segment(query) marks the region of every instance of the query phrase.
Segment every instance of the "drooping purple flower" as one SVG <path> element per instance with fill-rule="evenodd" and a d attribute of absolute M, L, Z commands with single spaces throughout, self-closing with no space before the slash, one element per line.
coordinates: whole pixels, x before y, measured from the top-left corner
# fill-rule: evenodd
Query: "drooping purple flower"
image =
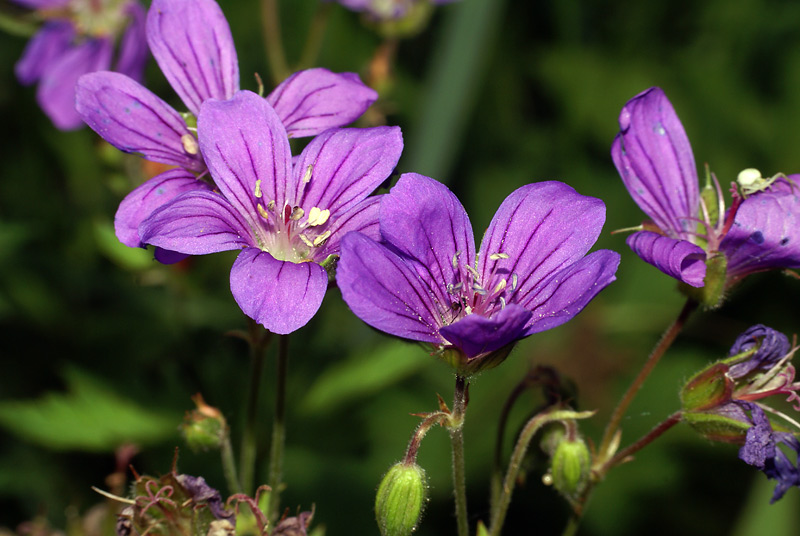
<path fill-rule="evenodd" d="M 763 471 L 769 479 L 777 480 L 777 484 L 770 502 L 773 503 L 782 498 L 786 491 L 793 486 L 800 486 L 800 467 L 798 467 L 798 457 L 800 453 L 800 442 L 792 433 L 775 431 L 770 421 L 761 407 L 754 403 L 743 403 L 750 412 L 750 418 L 753 424 L 747 432 L 745 442 L 739 452 L 739 458 Z M 795 462 L 791 461 L 789 457 L 781 446 L 793 452 Z"/>
<path fill-rule="evenodd" d="M 199 149 L 216 184 L 216 190 L 189 190 L 153 211 L 141 224 L 138 231 L 142 241 L 171 251 L 193 255 L 242 249 L 231 270 L 231 291 L 243 312 L 275 333 L 289 333 L 306 324 L 319 308 L 328 284 L 328 276 L 322 264 L 339 254 L 341 237 L 350 230 L 358 230 L 377 238 L 378 197 L 367 197 L 392 171 L 402 152 L 401 132 L 396 126 L 365 129 L 330 129 L 314 138 L 293 163 L 287 134 L 281 120 L 266 100 L 251 92 L 240 91 L 227 101 L 210 99 L 202 105 L 198 121 Z"/>
<path fill-rule="evenodd" d="M 188 113 L 180 113 L 136 81 L 117 73 L 101 72 L 81 77 L 77 87 L 77 109 L 84 121 L 107 141 L 124 152 L 141 154 L 145 159 L 183 168 L 164 173 L 144 183 L 123 200 L 115 218 L 116 233 L 121 242 L 133 248 L 143 245 L 136 231 L 143 220 L 155 209 L 190 189 L 209 190 L 209 185 L 200 179 L 208 170 L 199 149 L 195 131 L 196 119 L 202 103 L 211 98 L 221 100 L 230 99 L 239 89 L 239 73 L 237 56 L 229 26 L 218 4 L 213 0 L 154 0 L 147 15 L 147 42 L 163 73 L 186 107 Z M 318 68 L 294 73 L 265 98 L 274 107 L 290 136 L 301 137 L 316 135 L 330 128 L 343 126 L 358 118 L 378 96 L 361 82 L 357 75 L 350 73 L 337 74 Z"/>
<path fill-rule="evenodd" d="M 337 282 L 351 311 L 368 324 L 390 334 L 432 345 L 439 354 L 465 374 L 500 362 L 517 340 L 565 323 L 581 311 L 596 294 L 614 280 L 620 255 L 606 249 L 586 255 L 598 236 L 605 218 L 605 207 L 600 200 L 580 195 L 562 182 L 546 182 L 527 185 L 513 192 L 498 209 L 476 254 L 471 223 L 462 205 L 444 185 L 421 175 L 406 173 L 380 203 L 380 243 L 362 233 L 349 233 L 342 242 L 342 254 L 337 269 Z"/>
<path fill-rule="evenodd" d="M 651 88 L 630 100 L 623 108 L 619 117 L 620 131 L 612 145 L 612 157 L 626 187 L 634 200 L 651 220 L 627 238 L 627 243 L 642 259 L 682 282 L 697 288 L 706 285 L 707 263 L 719 254 L 724 255 L 723 280 L 721 287 L 730 287 L 748 274 L 767 269 L 800 267 L 800 191 L 784 179 L 777 180 L 767 188 L 743 199 L 736 194 L 731 207 L 726 213 L 719 186 L 713 191 L 712 200 L 704 200 L 700 194 L 696 165 L 687 136 L 670 102 L 660 88 Z"/>
<path fill-rule="evenodd" d="M 136 0 L 101 0 L 93 2 L 78 0 L 12 0 L 17 4 L 36 10 L 45 23 L 29 42 L 15 68 L 18 80 L 24 85 L 37 84 L 37 102 L 56 127 L 62 130 L 72 130 L 83 126 L 83 121 L 75 109 L 75 86 L 78 79 L 87 73 L 112 69 L 137 79 L 141 78 L 147 57 L 147 49 L 144 42 L 144 7 Z"/>
<path fill-rule="evenodd" d="M 800 433 L 800 423 L 782 411 L 769 406 L 768 401 L 775 396 L 781 396 L 794 403 L 794 410 L 800 410 L 800 382 L 795 382 L 795 369 L 791 360 L 797 348 L 792 348 L 784 334 L 762 325 L 755 325 L 740 335 L 731 348 L 728 357 L 709 366 L 691 378 L 681 392 L 684 419 L 708 439 L 741 444 L 739 456 L 743 461 L 760 469 L 771 479 L 779 480 L 772 501 L 780 499 L 788 488 L 800 484 L 800 472 L 796 462 L 791 462 L 783 449 L 795 450 L 795 460 L 800 450 L 800 443 L 789 429 L 794 429 L 794 433 Z M 769 411 L 780 424 L 776 425 L 767 417 L 765 410 Z"/>

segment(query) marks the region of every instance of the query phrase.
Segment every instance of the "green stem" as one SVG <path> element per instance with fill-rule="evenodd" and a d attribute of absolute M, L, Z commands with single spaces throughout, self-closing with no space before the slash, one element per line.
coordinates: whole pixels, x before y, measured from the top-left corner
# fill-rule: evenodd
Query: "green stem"
<path fill-rule="evenodd" d="M 256 437 L 258 405 L 265 353 L 270 337 L 268 332 L 262 329 L 256 322 L 249 319 L 250 327 L 248 341 L 250 345 L 251 360 L 250 381 L 248 391 L 245 415 L 245 424 L 243 432 L 240 456 L 240 466 L 241 488 L 246 495 L 253 492 L 253 485 L 257 450 Z"/>
<path fill-rule="evenodd" d="M 499 536 L 501 532 L 518 474 L 531 441 L 536 432 L 544 425 L 550 422 L 576 419 L 591 416 L 594 412 L 577 412 L 570 410 L 563 410 L 555 409 L 537 414 L 526 423 L 515 445 L 501 491 L 496 504 L 494 504 L 491 513 L 491 519 L 489 531 L 490 536 Z"/>
<path fill-rule="evenodd" d="M 469 532 L 467 510 L 463 432 L 464 415 L 467 403 L 467 383 L 465 377 L 456 374 L 456 380 L 453 409 L 451 413 L 451 421 L 448 426 L 451 438 L 453 463 L 453 477 L 458 536 L 468 536 Z"/>
<path fill-rule="evenodd" d="M 265 48 L 274 85 L 280 84 L 290 73 L 283 46 L 280 29 L 280 21 L 278 5 L 278 0 L 261 0 L 261 14 Z"/>
<path fill-rule="evenodd" d="M 300 63 L 298 69 L 307 69 L 313 67 L 321 49 L 324 38 L 326 27 L 333 4 L 329 2 L 319 2 L 318 6 L 311 22 L 308 35 L 301 57 Z"/>
<path fill-rule="evenodd" d="M 651 353 L 638 375 L 630 385 L 615 409 L 604 432 L 598 451 L 600 457 L 608 457 L 613 456 L 613 452 L 608 452 L 612 444 L 616 442 L 615 438 L 623 417 L 634 398 L 661 358 L 666 352 L 682 329 L 691 314 L 699 304 L 690 297 L 684 305 L 677 318 L 667 330 Z"/>
<path fill-rule="evenodd" d="M 241 485 L 239 481 L 232 447 L 229 435 L 227 433 L 220 446 L 221 458 L 224 474 L 229 491 L 232 494 L 242 493 Z"/>
<path fill-rule="evenodd" d="M 626 461 L 633 455 L 643 448 L 651 443 L 681 421 L 682 413 L 679 411 L 674 413 L 656 426 L 644 436 L 629 446 L 621 450 L 611 459 L 606 463 L 601 472 L 604 474 L 610 469 Z"/>
<path fill-rule="evenodd" d="M 271 523 L 275 522 L 278 518 L 280 502 L 280 496 L 282 485 L 282 476 L 285 440 L 286 387 L 288 364 L 288 349 L 289 335 L 282 335 L 279 340 L 276 379 L 276 395 L 270 454 L 268 485 L 271 489 L 267 513 Z"/>

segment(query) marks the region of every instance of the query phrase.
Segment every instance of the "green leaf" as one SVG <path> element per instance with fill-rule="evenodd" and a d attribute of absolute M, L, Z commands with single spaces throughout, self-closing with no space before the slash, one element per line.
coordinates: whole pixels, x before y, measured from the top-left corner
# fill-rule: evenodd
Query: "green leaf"
<path fill-rule="evenodd" d="M 489 534 L 488 530 L 482 521 L 479 521 L 478 524 L 477 532 L 477 536 L 489 536 Z"/>
<path fill-rule="evenodd" d="M 0 425 L 21 438 L 54 450 L 112 451 L 124 443 L 147 444 L 161 441 L 176 434 L 176 424 L 181 418 L 152 411 L 118 395 L 95 378 L 77 369 L 69 369 L 64 373 L 68 388 L 66 393 L 49 393 L 39 399 L 31 401 L 7 401 L 0 404 Z"/>
<path fill-rule="evenodd" d="M 300 411 L 307 414 L 320 413 L 330 413 L 346 403 L 369 396 L 416 373 L 436 360 L 417 346 L 395 341 L 383 344 L 367 354 L 359 354 L 327 369 L 312 386 L 300 407 Z"/>

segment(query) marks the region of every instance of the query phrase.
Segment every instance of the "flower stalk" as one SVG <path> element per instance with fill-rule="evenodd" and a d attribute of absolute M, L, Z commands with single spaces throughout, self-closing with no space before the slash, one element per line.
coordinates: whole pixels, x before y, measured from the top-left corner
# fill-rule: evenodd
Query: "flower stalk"
<path fill-rule="evenodd" d="M 269 64 L 272 78 L 275 85 L 278 84 L 291 74 L 288 65 L 282 42 L 280 27 L 280 20 L 277 0 L 262 0 L 261 5 L 261 12 L 265 49 Z"/>
<path fill-rule="evenodd" d="M 456 381 L 453 408 L 448 426 L 451 438 L 453 466 L 453 477 L 458 536 L 468 536 L 469 532 L 467 510 L 464 449 L 463 438 L 463 427 L 465 411 L 468 401 L 468 383 L 464 376 L 456 375 Z"/>
<path fill-rule="evenodd" d="M 269 343 L 271 334 L 267 331 L 262 329 L 255 321 L 249 319 L 249 336 L 251 369 L 250 370 L 250 382 L 246 399 L 245 424 L 243 431 L 240 458 L 240 482 L 245 494 L 252 493 L 253 487 L 257 448 L 256 433 L 259 395 L 266 349 Z"/>
<path fill-rule="evenodd" d="M 279 340 L 276 377 L 276 388 L 275 411 L 273 423 L 269 468 L 268 484 L 271 489 L 269 497 L 268 516 L 271 522 L 277 521 L 279 512 L 280 498 L 286 430 L 285 422 L 286 408 L 286 386 L 288 366 L 288 349 L 289 335 L 282 335 Z"/>

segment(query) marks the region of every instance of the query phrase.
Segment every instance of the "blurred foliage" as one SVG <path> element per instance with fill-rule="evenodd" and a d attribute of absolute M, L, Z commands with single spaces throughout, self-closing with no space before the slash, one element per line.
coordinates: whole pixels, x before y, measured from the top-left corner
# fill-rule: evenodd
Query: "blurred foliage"
<path fill-rule="evenodd" d="M 228 289 L 232 253 L 193 258 L 174 266 L 159 266 L 148 251 L 128 250 L 114 243 L 110 223 L 119 200 L 153 170 L 108 148 L 91 131 L 56 132 L 35 105 L 35 90 L 18 86 L 12 69 L 25 44 L 20 36 L 1 34 L 0 107 L 5 124 L 0 162 L 0 335 L 3 372 L 0 376 L 0 525 L 11 527 L 42 514 L 56 527 L 101 501 L 90 489 L 116 470 L 112 454 L 95 453 L 123 440 L 148 445 L 131 463 L 140 473 L 163 474 L 169 470 L 181 417 L 197 391 L 224 413 L 238 442 L 249 370 L 245 343 L 224 334 L 247 326 Z M 417 171 L 446 182 L 461 198 L 479 235 L 506 194 L 529 181 L 559 179 L 607 203 L 607 231 L 638 224 L 643 217 L 625 191 L 608 154 L 619 111 L 628 98 L 653 85 L 662 85 L 684 123 L 699 165 L 707 161 L 724 185 L 745 167 L 758 167 L 767 175 L 800 169 L 800 33 L 800 3 L 782 0 L 529 2 L 525 0 L 465 0 L 437 8 L 426 32 L 397 44 L 396 63 L 373 116 L 403 127 L 406 150 L 397 172 Z M 326 524 L 328 535 L 377 533 L 371 507 L 380 477 L 402 454 L 418 419 L 409 414 L 436 409 L 436 393 L 448 399 L 453 388 L 450 370 L 413 345 L 390 341 L 353 318 L 336 292 L 330 292 L 319 315 L 291 341 L 285 504 L 307 509 L 316 505 L 315 524 Z M 605 232 L 596 247 L 619 250 L 623 258 L 617 280 L 571 323 L 526 340 L 502 366 L 473 380 L 465 433 L 471 522 L 488 516 L 488 488 L 498 415 L 509 392 L 533 364 L 550 364 L 578 385 L 581 409 L 599 409 L 598 416 L 581 425 L 586 438 L 598 438 L 609 411 L 681 304 L 672 281 L 632 255 L 622 237 Z M 680 426 L 610 476 L 594 495 L 581 534 L 796 534 L 798 491 L 792 489 L 778 506 L 767 505 L 772 487 L 761 474 L 737 460 L 735 447 L 708 443 Z M 698 314 L 648 382 L 623 424 L 623 443 L 634 440 L 676 409 L 680 381 L 725 352 L 739 331 L 758 321 L 791 334 L 800 331 L 798 282 L 774 273 L 750 277 L 721 309 Z M 532 455 L 529 474 L 513 497 L 506 534 L 559 534 L 568 514 L 566 504 L 539 480 L 546 466 Z M 369 62 L 381 40 L 352 13 L 333 5 L 318 65 L 367 75 Z M 420 450 L 419 463 L 428 473 L 431 499 L 419 530 L 420 535 L 454 534 L 448 436 L 443 430 L 432 430 Z M 257 88 L 251 73 L 267 73 L 256 0 L 220 0 L 237 44 L 244 89 Z M 290 61 L 298 61 L 317 0 L 281 0 L 283 32 Z M 205 477 L 213 487 L 225 488 L 217 454 L 183 451 L 180 472 Z M 269 366 L 261 408 L 260 456 L 266 459 L 273 385 Z M 512 411 L 505 445 L 540 400 L 530 395 Z M 172 104 L 178 100 L 155 65 L 149 65 L 148 86 Z M 78 443 L 71 415 L 91 424 L 84 440 L 123 428 L 93 445 Z M 36 421 L 8 408 L 36 408 L 40 420 L 49 406 L 54 422 Z M 63 431 L 59 444 L 40 435 L 45 430 Z"/>

